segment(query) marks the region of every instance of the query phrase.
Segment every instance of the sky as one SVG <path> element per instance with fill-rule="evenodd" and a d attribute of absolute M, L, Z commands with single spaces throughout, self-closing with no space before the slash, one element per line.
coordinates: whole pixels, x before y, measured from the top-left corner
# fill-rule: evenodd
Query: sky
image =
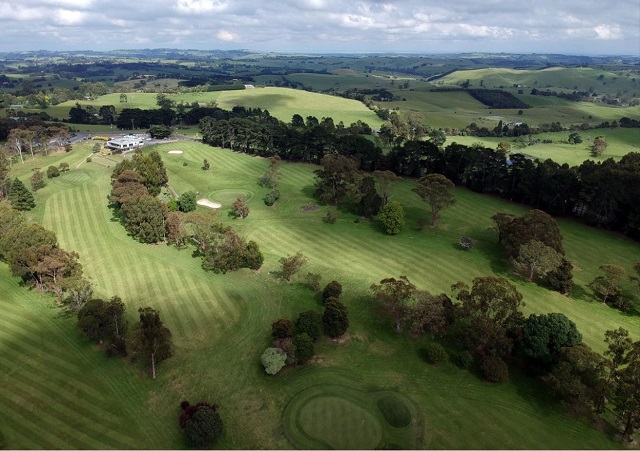
<path fill-rule="evenodd" d="M 472 52 L 555 53 L 590 55 L 640 55 L 640 0 L 361 0 L 29 0 L 0 1 L 0 51 L 47 50 L 102 50 L 150 48 L 209 49 L 245 49 L 258 52 L 315 53 L 449 53 Z"/>

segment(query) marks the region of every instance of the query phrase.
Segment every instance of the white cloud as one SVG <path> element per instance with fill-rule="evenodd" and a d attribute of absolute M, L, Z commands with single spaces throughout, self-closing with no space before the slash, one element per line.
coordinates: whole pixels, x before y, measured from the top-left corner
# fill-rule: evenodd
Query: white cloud
<path fill-rule="evenodd" d="M 82 9 L 89 8 L 93 4 L 93 0 L 42 0 L 45 4 L 67 8 L 72 8 L 76 9 L 78 8 Z"/>
<path fill-rule="evenodd" d="M 237 35 L 226 30 L 220 30 L 216 33 L 216 37 L 221 41 L 226 42 L 236 42 L 240 39 Z"/>
<path fill-rule="evenodd" d="M 160 47 L 176 42 L 179 48 L 237 48 L 237 43 L 242 42 L 242 47 L 260 51 L 329 52 L 394 51 L 402 52 L 459 51 L 571 52 L 622 53 L 640 55 L 640 9 L 637 0 L 614 2 L 607 0 L 537 0 L 534 8 L 524 0 L 458 0 L 448 3 L 432 0 L 175 0 L 0 0 L 0 26 L 3 31 L 2 48 L 7 51 L 28 48 L 64 49 L 71 45 L 78 49 L 107 49 L 143 46 Z M 52 26 L 46 39 L 37 33 Z"/>
<path fill-rule="evenodd" d="M 7 2 L 0 2 L 0 20 L 5 19 L 21 21 L 29 21 L 43 19 L 46 15 L 46 10 L 39 8 L 32 8 L 12 5 Z"/>
<path fill-rule="evenodd" d="M 621 39 L 622 37 L 621 29 L 618 26 L 602 24 L 594 27 L 594 32 L 595 31 L 597 35 L 597 39 L 608 40 L 614 40 Z"/>
<path fill-rule="evenodd" d="M 82 24 L 86 20 L 87 14 L 83 12 L 64 9 L 59 9 L 55 11 L 53 16 L 56 23 L 65 26 L 69 26 Z"/>
<path fill-rule="evenodd" d="M 200 14 L 207 13 L 215 11 L 220 11 L 224 10 L 227 6 L 227 2 L 219 0 L 177 0 L 176 8 L 179 12 L 189 14 Z"/>

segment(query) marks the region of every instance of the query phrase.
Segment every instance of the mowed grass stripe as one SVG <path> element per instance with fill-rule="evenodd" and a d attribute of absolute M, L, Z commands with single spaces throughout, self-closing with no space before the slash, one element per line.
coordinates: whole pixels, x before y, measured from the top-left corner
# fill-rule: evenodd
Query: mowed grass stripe
<path fill-rule="evenodd" d="M 0 403 L 4 406 L 0 414 L 3 426 L 11 428 L 10 433 L 4 432 L 6 441 L 10 436 L 9 434 L 17 433 L 21 437 L 25 437 L 28 443 L 33 443 L 32 449 L 72 449 L 72 446 L 60 436 L 59 425 L 47 427 L 48 423 L 44 421 L 39 417 L 36 418 L 37 422 L 34 421 L 33 408 L 28 409 L 20 408 L 9 408 L 12 404 L 11 399 L 7 398 L 8 391 L 4 390 L 0 392 Z M 25 444 L 21 448 L 27 448 Z"/>
<path fill-rule="evenodd" d="M 12 388 L 13 394 L 25 400 L 33 398 L 36 405 L 47 406 L 39 416 L 39 420 L 50 425 L 58 424 L 62 426 L 81 423 L 81 430 L 67 436 L 70 444 L 75 448 L 122 448 L 127 446 L 127 441 L 122 441 L 120 437 L 113 433 L 121 428 L 121 421 L 115 422 L 105 421 L 105 411 L 94 405 L 92 409 L 88 409 L 73 400 L 73 394 L 56 386 L 54 382 L 46 382 L 47 375 L 37 378 L 25 372 L 20 380 L 14 381 Z M 63 427 L 64 431 L 69 428 Z"/>
<path fill-rule="evenodd" d="M 50 356 L 44 352 L 38 353 L 34 345 L 30 346 L 25 337 L 21 342 L 12 344 L 13 349 L 7 352 L 5 357 L 0 361 L 8 363 L 5 367 L 8 371 L 12 362 L 19 363 L 20 369 L 28 367 L 29 371 L 23 372 L 23 378 L 26 373 L 41 382 L 37 385 L 42 385 L 46 386 L 51 380 L 61 380 L 70 381 L 74 380 L 76 376 L 83 373 L 83 368 L 78 368 L 73 371 L 67 368 L 73 366 L 73 363 L 66 359 Z M 73 405 L 75 399 L 81 403 L 86 399 L 88 409 L 97 404 L 99 404 L 104 394 L 96 389 L 95 387 L 81 381 L 77 381 L 73 386 L 73 394 L 61 391 L 60 396 L 65 397 L 69 396 L 69 402 Z M 103 411 L 104 416 L 103 420 L 117 422 L 117 417 Z M 33 359 L 37 357 L 37 363 Z M 54 388 L 58 389 L 61 387 L 57 386 Z M 21 345 L 25 342 L 25 346 Z"/>

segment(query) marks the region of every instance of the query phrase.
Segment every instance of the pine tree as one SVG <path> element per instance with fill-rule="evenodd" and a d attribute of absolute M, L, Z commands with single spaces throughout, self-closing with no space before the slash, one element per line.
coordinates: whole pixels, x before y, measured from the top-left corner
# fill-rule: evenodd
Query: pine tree
<path fill-rule="evenodd" d="M 17 210 L 29 210 L 35 207 L 35 203 L 34 198 L 32 194 L 26 187 L 23 182 L 16 178 L 15 178 L 12 184 L 11 188 L 9 192 L 9 199 L 13 208 Z"/>

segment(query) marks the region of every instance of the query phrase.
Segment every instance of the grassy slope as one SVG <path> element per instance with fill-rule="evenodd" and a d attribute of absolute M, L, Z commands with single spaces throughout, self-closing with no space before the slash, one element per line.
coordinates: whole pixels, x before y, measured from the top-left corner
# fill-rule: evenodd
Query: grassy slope
<path fill-rule="evenodd" d="M 368 286 L 384 277 L 405 274 L 421 288 L 447 292 L 451 283 L 494 272 L 504 274 L 505 268 L 488 216 L 499 210 L 520 213 L 525 209 L 459 189 L 457 206 L 445 212 L 437 231 L 415 232 L 414 225 L 425 209 L 404 182 L 395 197 L 407 207 L 408 224 L 400 236 L 384 236 L 373 222 L 353 223 L 354 216 L 342 212 L 336 225 L 322 223 L 323 210 L 301 213 L 299 207 L 310 202 L 313 165 L 283 164 L 282 199 L 271 209 L 261 203 L 265 191 L 255 181 L 268 165 L 264 160 L 192 143 L 159 147 L 177 192 L 194 189 L 226 204 L 238 194 L 248 195 L 251 212 L 247 219 L 233 222 L 237 228 L 260 244 L 266 262 L 259 274 L 244 270 L 223 276 L 203 272 L 189 251 L 134 243 L 112 217 L 104 202 L 109 189 L 108 170 L 86 163 L 75 169 L 85 155 L 79 150 L 37 164 L 45 167 L 64 158 L 74 168 L 38 192 L 34 219 L 55 230 L 63 247 L 79 251 L 84 266 L 101 296 L 121 295 L 127 303 L 132 321 L 138 305 L 156 306 L 173 332 L 177 355 L 160 366 L 159 380 L 152 383 L 138 367 L 107 359 L 80 338 L 71 319 L 59 319 L 49 299 L 19 287 L 2 267 L 2 309 L 10 313 L 0 319 L 2 381 L 0 423 L 9 447 L 82 448 L 177 448 L 183 446 L 177 426 L 177 404 L 184 398 L 194 401 L 203 398 L 220 403 L 227 430 L 219 448 L 289 448 L 280 421 L 287 402 L 298 392 L 317 383 L 335 383 L 368 390 L 391 389 L 402 391 L 421 407 L 427 426 L 423 446 L 430 448 L 609 448 L 617 446 L 600 432 L 569 419 L 552 404 L 536 395 L 539 386 L 514 374 L 511 382 L 500 386 L 487 385 L 469 373 L 447 366 L 436 368 L 425 365 L 416 355 L 420 343 L 395 335 L 385 321 L 375 316 L 367 298 Z M 321 272 L 325 283 L 334 278 L 343 283 L 352 323 L 350 341 L 344 347 L 321 343 L 318 363 L 299 369 L 288 369 L 275 378 L 265 376 L 259 361 L 272 320 L 311 308 L 322 309 L 309 290 L 301 284 L 284 285 L 276 279 L 278 258 L 301 249 L 310 259 L 303 271 Z M 569 221 L 562 221 L 568 255 L 579 264 L 577 297 L 571 300 L 515 279 L 527 302 L 526 312 L 560 311 L 576 321 L 587 343 L 602 352 L 602 335 L 605 329 L 624 325 L 639 338 L 639 321 L 589 300 L 584 287 L 601 263 L 618 263 L 630 270 L 640 247 L 615 235 L 602 234 Z M 456 249 L 461 234 L 470 235 L 478 244 L 470 253 Z M 30 162 L 14 170 L 28 178 Z M 211 161 L 211 172 L 200 170 L 203 157 Z M 164 154 L 175 147 L 186 151 L 182 156 Z M 230 222 L 223 207 L 218 217 Z M 42 404 L 49 408 L 32 412 Z"/>
<path fill-rule="evenodd" d="M 357 101 L 332 96 L 285 88 L 269 88 L 234 91 L 223 91 L 196 93 L 175 94 L 167 96 L 176 102 L 182 102 L 190 104 L 194 102 L 205 103 L 217 101 L 220 107 L 229 110 L 235 106 L 258 107 L 269 110 L 272 115 L 285 122 L 289 122 L 294 114 L 298 113 L 305 117 L 312 115 L 320 119 L 324 117 L 332 117 L 336 124 L 342 120 L 347 126 L 360 119 L 373 127 L 378 127 L 384 122 L 361 103 Z M 158 108 L 155 93 L 127 93 L 127 103 L 120 103 L 120 94 L 115 93 L 102 96 L 92 101 L 80 101 L 81 106 L 92 105 L 97 109 L 103 105 L 114 105 L 118 111 L 124 108 L 138 108 L 147 109 Z M 66 118 L 71 107 L 75 106 L 76 101 L 69 101 L 46 109 L 47 113 L 54 117 L 61 118 Z"/>
<path fill-rule="evenodd" d="M 361 119 L 372 127 L 378 127 L 384 122 L 360 102 L 343 98 L 304 91 L 285 88 L 259 88 L 241 91 L 223 91 L 218 98 L 218 103 L 221 108 L 229 109 L 237 105 L 267 108 L 272 115 L 285 122 L 290 122 L 293 114 L 300 114 L 304 119 L 308 116 L 314 116 L 320 119 L 324 117 L 332 117 L 336 124 L 342 120 L 346 126 Z"/>
<path fill-rule="evenodd" d="M 571 91 L 575 90 L 586 91 L 592 88 L 599 93 L 614 93 L 628 90 L 637 92 L 640 88 L 638 80 L 632 81 L 635 76 L 625 76 L 629 72 L 624 70 L 624 74 L 589 68 L 569 68 L 553 67 L 548 69 L 536 70 L 527 70 L 496 68 L 457 71 L 438 80 L 438 82 L 447 85 L 456 85 L 469 80 L 473 86 L 478 87 L 481 79 L 485 88 L 512 88 L 514 84 L 522 85 L 531 88 Z M 597 78 L 603 76 L 602 80 Z"/>

